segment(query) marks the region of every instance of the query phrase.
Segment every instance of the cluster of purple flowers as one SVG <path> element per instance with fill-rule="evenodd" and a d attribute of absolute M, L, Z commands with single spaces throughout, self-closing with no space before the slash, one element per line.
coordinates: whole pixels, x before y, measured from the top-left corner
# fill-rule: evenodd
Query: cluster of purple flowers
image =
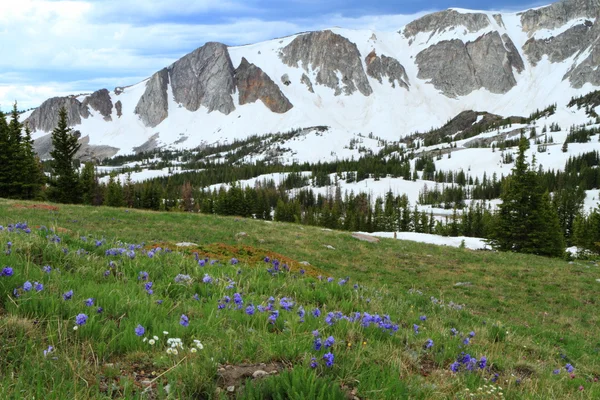
<path fill-rule="evenodd" d="M 31 233 L 31 229 L 29 228 L 27 223 L 23 222 L 19 222 L 15 224 L 11 224 L 7 225 L 6 230 L 9 232 L 22 232 L 27 234 Z M 0 226 L 0 231 L 4 230 L 4 226 Z"/>
<path fill-rule="evenodd" d="M 0 276 L 5 277 L 13 276 L 14 273 L 13 268 L 7 266 L 5 267 L 4 267 L 0 273 Z"/>
<path fill-rule="evenodd" d="M 457 358 L 455 362 L 451 364 L 450 369 L 452 372 L 457 373 L 461 371 L 473 371 L 477 369 L 482 370 L 486 368 L 487 364 L 487 357 L 483 356 L 478 360 L 478 359 L 466 353 L 462 352 Z"/>

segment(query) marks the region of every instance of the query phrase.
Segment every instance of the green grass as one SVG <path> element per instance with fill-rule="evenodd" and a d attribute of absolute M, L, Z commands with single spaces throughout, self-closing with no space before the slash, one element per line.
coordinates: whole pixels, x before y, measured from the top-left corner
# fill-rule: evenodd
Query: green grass
<path fill-rule="evenodd" d="M 0 398 L 245 398 L 333 398 L 350 394 L 369 399 L 420 398 L 424 399 L 501 398 L 496 394 L 487 394 L 495 373 L 505 399 L 600 398 L 600 323 L 598 309 L 600 269 L 595 263 L 566 261 L 515 254 L 480 252 L 399 241 L 361 242 L 344 233 L 306 226 L 202 215 L 58 205 L 55 211 L 29 203 L 0 200 L 0 226 L 27 221 L 32 233 L 0 231 L 0 267 L 12 266 L 15 275 L 0 277 Z M 337 310 L 349 316 L 355 311 L 389 316 L 399 330 L 392 334 L 377 327 L 341 320 L 329 326 L 323 317 Z M 246 364 L 277 365 L 281 373 L 258 380 L 235 379 L 236 395 L 227 393 L 224 374 Z M 243 310 L 250 304 L 266 306 L 271 295 L 278 310 L 280 298 L 286 297 L 295 303 L 291 311 L 281 310 L 275 323 L 268 323 L 269 312 L 247 315 Z M 453 374 L 449 367 L 463 350 L 478 358 L 487 356 L 487 369 Z M 314 351 L 312 330 L 318 329 L 322 339 L 334 336 L 334 367 L 328 368 L 322 359 L 326 350 Z M 290 265 L 291 271 L 270 276 L 262 258 L 267 255 Z M 133 260 L 125 255 L 105 256 L 106 249 L 144 243 Z M 245 305 L 239 310 L 229 304 L 219 311 L 219 300 L 240 292 Z M 168 337 L 182 339 L 184 346 L 176 355 L 166 353 Z M 26 281 L 43 283 L 44 290 L 12 293 Z M 148 296 L 138 276 L 141 271 L 148 272 L 154 293 Z M 134 333 L 138 323 L 146 329 L 146 338 L 160 337 L 153 346 Z M 192 253 L 222 262 L 199 267 Z M 75 315 L 86 313 L 90 319 L 75 332 Z M 145 253 L 154 246 L 171 249 L 149 258 Z M 191 275 L 189 283 L 175 283 L 177 274 Z M 193 339 L 201 341 L 205 348 L 192 353 Z M 472 330 L 476 334 L 467 347 L 461 341 Z M 576 367 L 573 378 L 563 369 L 567 362 Z M 176 248 L 177 242 L 194 242 L 194 248 Z M 178 324 L 182 313 L 189 317 L 189 327 Z M 64 301 L 61 294 L 73 289 L 73 299 Z M 211 285 L 201 282 L 205 273 L 215 279 Z M 307 311 L 303 323 L 297 311 L 300 305 Z M 310 312 L 318 307 L 323 315 L 316 319 Z M 311 357 L 318 359 L 318 368 L 310 369 Z M 4 254 L 8 240 L 13 243 L 10 255 Z M 94 298 L 95 307 L 85 306 L 86 298 Z M 434 341 L 432 349 L 423 348 L 428 338 Z M 41 270 L 46 264 L 54 269 L 49 275 Z M 47 356 L 42 352 L 51 345 L 56 349 Z M 229 263 L 233 256 L 241 261 L 236 266 Z M 346 285 L 337 284 L 344 277 L 351 277 Z M 236 282 L 233 288 L 227 288 L 229 278 Z M 420 326 L 418 335 L 413 332 L 413 323 Z M 451 327 L 461 332 L 452 337 Z M 98 248 L 95 240 L 105 240 Z M 559 376 L 551 372 L 561 367 Z M 60 243 L 50 240 L 56 234 Z"/>

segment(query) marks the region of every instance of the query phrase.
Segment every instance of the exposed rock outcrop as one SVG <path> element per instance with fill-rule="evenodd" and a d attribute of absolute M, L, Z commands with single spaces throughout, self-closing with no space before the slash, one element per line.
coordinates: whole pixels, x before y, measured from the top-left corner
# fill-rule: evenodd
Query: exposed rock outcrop
<path fill-rule="evenodd" d="M 312 83 L 310 79 L 307 75 L 303 73 L 301 79 L 301 83 L 305 84 L 307 87 L 310 93 L 314 93 L 314 91 Z"/>
<path fill-rule="evenodd" d="M 115 108 L 117 113 L 117 117 L 120 118 L 122 115 L 122 104 L 120 100 L 115 103 Z"/>
<path fill-rule="evenodd" d="M 34 110 L 27 120 L 32 131 L 39 131 L 50 132 L 58 125 L 58 113 L 61 108 L 65 107 L 67 111 L 67 119 L 69 127 L 81 124 L 82 118 L 87 119 L 89 116 L 89 111 L 87 107 L 82 104 L 79 100 L 74 97 L 55 97 L 47 100 Z"/>
<path fill-rule="evenodd" d="M 101 89 L 91 94 L 90 96 L 86 97 L 82 103 L 83 107 L 87 107 L 88 105 L 93 109 L 99 112 L 103 116 L 106 121 L 111 121 L 113 117 L 111 117 L 113 106 L 109 91 L 106 89 Z"/>
<path fill-rule="evenodd" d="M 448 96 L 461 96 L 466 95 L 477 89 L 484 88 L 493 93 L 506 93 L 517 84 L 512 69 L 519 71 L 523 70 L 523 63 L 514 45 L 508 36 L 503 39 L 498 32 L 490 32 L 473 41 L 466 44 L 459 40 L 443 41 L 424 50 L 417 55 L 416 60 L 419 67 L 418 77 L 422 79 L 430 79 L 432 84 Z"/>
<path fill-rule="evenodd" d="M 288 74 L 283 74 L 281 78 L 281 81 L 284 85 L 289 86 L 291 83 L 291 81 Z"/>
<path fill-rule="evenodd" d="M 572 27 L 557 36 L 539 40 L 531 38 L 524 44 L 523 49 L 529 60 L 535 66 L 546 54 L 551 62 L 559 62 L 563 61 L 589 45 L 592 39 L 590 33 L 591 25 L 581 24 Z"/>
<path fill-rule="evenodd" d="M 598 69 L 600 66 L 600 25 L 597 21 L 590 29 L 589 36 L 591 44 L 589 53 L 581 53 L 577 59 L 576 57 L 576 62 L 563 78 L 564 79 L 568 78 L 573 88 L 582 88 L 586 83 L 590 83 L 595 86 L 600 86 L 600 70 Z M 582 56 L 586 59 L 581 60 Z"/>
<path fill-rule="evenodd" d="M 175 101 L 181 104 L 189 111 L 196 111 L 202 106 L 207 108 L 209 112 L 217 110 L 226 115 L 235 110 L 232 95 L 235 91 L 234 76 L 234 69 L 227 48 L 223 43 L 209 42 L 177 61 L 169 67 L 169 75 Z"/>
<path fill-rule="evenodd" d="M 299 35 L 289 44 L 282 49 L 280 56 L 285 64 L 292 67 L 303 67 L 305 71 L 317 70 L 316 83 L 335 89 L 335 96 L 344 93 L 349 96 L 357 90 L 367 97 L 373 92 L 361 63 L 361 56 L 356 45 L 343 36 L 334 33 L 328 30 Z M 342 76 L 341 83 L 338 75 Z"/>
<path fill-rule="evenodd" d="M 419 33 L 426 32 L 431 32 L 433 34 L 458 26 L 464 26 L 470 32 L 476 32 L 490 25 L 490 20 L 486 14 L 478 13 L 461 13 L 455 10 L 448 10 L 437 12 L 426 15 L 406 25 L 403 31 L 404 35 L 408 38 L 415 36 Z"/>
<path fill-rule="evenodd" d="M 544 7 L 528 10 L 520 14 L 522 29 L 531 35 L 536 31 L 540 29 L 555 29 L 562 26 L 572 19 L 581 18 L 593 18 L 597 17 L 600 10 L 600 2 L 597 0 L 563 0 Z"/>
<path fill-rule="evenodd" d="M 89 145 L 89 136 L 85 136 L 79 138 L 78 143 L 82 145 L 75 155 L 75 158 L 81 160 L 82 162 L 93 161 L 97 161 L 114 156 L 120 149 L 111 146 L 101 145 Z M 51 158 L 50 153 L 53 149 L 51 134 L 47 134 L 35 140 L 33 147 L 39 157 L 43 160 Z M 77 130 L 75 134 L 81 135 Z"/>
<path fill-rule="evenodd" d="M 151 151 L 157 148 L 159 144 L 158 141 L 160 134 L 156 133 L 150 137 L 146 142 L 139 146 L 133 148 L 134 154 L 138 154 Z"/>
<path fill-rule="evenodd" d="M 365 63 L 367 67 L 367 74 L 382 83 L 382 78 L 387 77 L 390 84 L 395 88 L 397 83 L 399 86 L 409 90 L 409 82 L 408 77 L 404 68 L 396 59 L 383 55 L 379 57 L 374 50 L 365 57 Z"/>
<path fill-rule="evenodd" d="M 168 117 L 168 95 L 167 91 L 169 82 L 169 75 L 166 68 L 153 75 L 146 83 L 146 89 L 144 93 L 141 97 L 134 111 L 135 114 L 139 115 L 144 125 L 151 127 L 155 127 Z"/>
<path fill-rule="evenodd" d="M 272 111 L 278 113 L 284 113 L 290 110 L 293 106 L 272 79 L 257 66 L 248 62 L 245 58 L 242 58 L 241 63 L 235 71 L 235 84 L 239 92 L 239 104 L 242 105 L 249 103 L 253 103 L 259 100 Z"/>

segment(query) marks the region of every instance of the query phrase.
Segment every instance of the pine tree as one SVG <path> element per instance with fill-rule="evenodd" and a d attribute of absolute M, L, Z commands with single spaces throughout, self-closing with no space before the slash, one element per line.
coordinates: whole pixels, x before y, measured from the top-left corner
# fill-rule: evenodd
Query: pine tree
<path fill-rule="evenodd" d="M 80 186 L 79 177 L 74 166 L 74 158 L 81 145 L 78 142 L 77 138 L 71 134 L 71 130 L 68 126 L 66 109 L 63 106 L 59 111 L 59 120 L 57 126 L 52 133 L 52 143 L 54 148 L 50 154 L 53 158 L 54 179 L 51 182 L 51 199 L 58 202 L 65 203 L 80 203 Z"/>
<path fill-rule="evenodd" d="M 11 173 L 11 159 L 13 156 L 10 151 L 8 127 L 4 113 L 0 112 L 0 197 L 8 197 L 10 193 Z"/>
<path fill-rule="evenodd" d="M 25 135 L 22 139 L 21 149 L 21 153 L 23 168 L 23 184 L 22 197 L 26 199 L 34 199 L 40 197 L 46 180 L 41 163 L 33 148 L 34 141 L 31 137 L 31 131 L 27 122 L 25 125 Z"/>
<path fill-rule="evenodd" d="M 560 256 L 564 251 L 564 242 L 557 214 L 551 206 L 549 196 L 544 193 L 534 168 L 530 168 L 525 158 L 528 140 L 522 137 L 519 144 L 519 152 L 511 175 L 506 180 L 500 196 L 502 201 L 496 216 L 496 223 L 491 235 L 491 245 L 500 251 L 512 251 L 551 256 Z"/>
<path fill-rule="evenodd" d="M 83 167 L 80 178 L 82 193 L 82 198 L 83 204 L 90 205 L 94 204 L 94 201 L 97 188 L 97 183 L 94 166 L 91 162 L 86 162 Z"/>
<path fill-rule="evenodd" d="M 21 154 L 22 136 L 23 125 L 19 121 L 19 116 L 16 102 L 12 109 L 10 121 L 8 125 L 8 133 L 7 152 L 9 157 L 8 160 L 8 168 L 10 175 L 8 190 L 8 196 L 19 198 L 22 196 L 24 181 L 24 161 Z"/>

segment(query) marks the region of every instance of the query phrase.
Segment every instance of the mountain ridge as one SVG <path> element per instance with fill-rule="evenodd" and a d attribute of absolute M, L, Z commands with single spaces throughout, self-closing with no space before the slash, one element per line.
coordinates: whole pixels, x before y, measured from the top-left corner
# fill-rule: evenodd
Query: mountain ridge
<path fill-rule="evenodd" d="M 234 140 L 258 133 L 280 132 L 299 127 L 326 125 L 336 132 L 330 144 L 332 152 L 355 132 L 397 139 L 413 132 L 440 126 L 464 110 L 485 111 L 501 115 L 523 115 L 557 102 L 565 103 L 573 96 L 589 92 L 600 85 L 600 28 L 597 18 L 600 8 L 600 0 L 563 0 L 546 6 L 514 13 L 450 9 L 429 14 L 409 23 L 396 32 L 356 31 L 338 28 L 296 34 L 250 45 L 230 46 L 210 41 L 139 83 L 110 91 L 102 89 L 91 94 L 50 99 L 25 115 L 39 142 L 56 125 L 56 111 L 62 105 L 67 106 L 70 125 L 87 137 L 89 148 L 111 145 L 118 155 L 130 153 L 152 140 L 156 147 L 193 148 L 206 143 Z M 107 157 L 115 154 L 103 153 L 98 157 Z"/>

